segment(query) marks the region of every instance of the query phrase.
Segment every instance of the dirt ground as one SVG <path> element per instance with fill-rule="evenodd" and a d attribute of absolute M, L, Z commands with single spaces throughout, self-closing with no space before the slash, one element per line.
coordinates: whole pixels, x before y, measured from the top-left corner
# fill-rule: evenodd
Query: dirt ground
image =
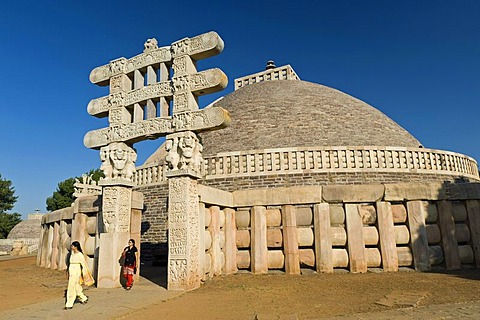
<path fill-rule="evenodd" d="M 323 317 L 392 309 L 400 306 L 386 306 L 376 303 L 386 296 L 401 292 L 425 297 L 419 300 L 419 305 L 425 305 L 476 301 L 480 300 L 480 269 L 468 269 L 456 272 L 448 272 L 441 270 L 436 272 L 422 273 L 413 272 L 352 274 L 348 273 L 322 274 L 310 274 L 299 276 L 280 274 L 257 275 L 245 274 L 218 277 L 203 284 L 201 288 L 164 302 L 159 302 L 146 309 L 135 311 L 124 318 L 154 319 L 161 315 L 163 319 L 254 319 L 255 315 L 289 315 L 296 314 L 299 319 L 311 319 Z M 0 292 L 0 311 L 14 308 L 50 299 L 54 299 L 63 294 L 67 284 L 65 272 L 35 267 L 35 256 L 14 260 L 0 261 L 0 277 L 2 284 Z"/>

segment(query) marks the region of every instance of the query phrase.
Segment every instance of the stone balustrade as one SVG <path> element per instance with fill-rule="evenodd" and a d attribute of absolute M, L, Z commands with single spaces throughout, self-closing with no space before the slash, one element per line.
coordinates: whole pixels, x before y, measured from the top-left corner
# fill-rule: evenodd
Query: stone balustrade
<path fill-rule="evenodd" d="M 284 66 L 266 70 L 262 72 L 256 73 L 252 75 L 239 78 L 235 79 L 235 90 L 248 85 L 256 83 L 265 81 L 284 80 L 301 80 L 290 65 L 286 65 Z"/>
<path fill-rule="evenodd" d="M 451 270 L 463 268 L 480 267 L 480 223 L 477 218 L 480 211 L 480 185 L 476 183 L 403 183 L 395 184 L 356 186 L 312 186 L 242 190 L 231 193 L 203 186 L 199 190 L 201 211 L 204 215 L 205 232 L 201 232 L 205 253 L 205 277 L 231 273 L 241 270 L 257 273 L 266 273 L 270 270 L 281 270 L 288 274 L 300 274 L 302 269 L 312 269 L 318 272 L 330 273 L 337 269 L 346 269 L 354 273 L 363 273 L 372 268 L 380 268 L 388 272 L 396 272 L 402 266 L 425 272 L 433 267 L 441 267 Z"/>
<path fill-rule="evenodd" d="M 330 148 L 293 148 L 271 149 L 221 153 L 213 157 L 205 157 L 206 179 L 227 178 L 250 176 L 260 176 L 276 174 L 321 173 L 363 173 L 370 172 L 431 174 L 461 176 L 475 180 L 479 180 L 479 176 L 477 163 L 473 158 L 457 153 L 439 150 L 420 148 L 394 147 L 332 147 Z M 161 161 L 153 165 L 137 167 L 134 179 L 137 186 L 159 183 L 165 181 L 166 165 Z"/>

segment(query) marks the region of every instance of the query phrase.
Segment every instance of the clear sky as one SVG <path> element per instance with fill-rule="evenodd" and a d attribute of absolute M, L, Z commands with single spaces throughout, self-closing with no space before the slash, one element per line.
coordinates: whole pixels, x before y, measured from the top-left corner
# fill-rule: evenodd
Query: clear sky
<path fill-rule="evenodd" d="M 0 174 L 13 182 L 18 200 L 13 211 L 25 216 L 35 210 L 46 211 L 45 199 L 53 193 L 59 182 L 100 166 L 98 151 L 88 149 L 82 144 L 85 132 L 107 126 L 107 121 L 89 116 L 86 109 L 90 100 L 108 94 L 106 87 L 98 87 L 89 82 L 89 73 L 94 68 L 122 56 L 129 58 L 143 51 L 143 43 L 148 38 L 155 37 L 161 46 L 213 30 L 219 33 L 225 43 L 225 50 L 219 55 L 199 62 L 198 70 L 220 67 L 229 76 L 229 86 L 220 94 L 210 95 L 199 100 L 202 107 L 220 96 L 232 91 L 235 78 L 263 70 L 267 60 L 274 59 L 277 66 L 291 64 L 301 79 L 330 86 L 360 99 L 379 109 L 414 135 L 425 147 L 459 152 L 480 160 L 480 4 L 480 0 L 444 1 L 349 1 L 343 0 L 245 1 L 122 1 L 29 1 L 1 1 L 0 10 Z M 159 141 L 135 143 L 139 165 L 160 145 Z"/>

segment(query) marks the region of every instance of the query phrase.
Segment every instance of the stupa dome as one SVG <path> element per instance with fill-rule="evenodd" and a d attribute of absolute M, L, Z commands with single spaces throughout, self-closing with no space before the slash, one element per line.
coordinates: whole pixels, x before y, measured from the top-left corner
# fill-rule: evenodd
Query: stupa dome
<path fill-rule="evenodd" d="M 41 229 L 41 219 L 28 219 L 21 222 L 14 226 L 14 227 L 9 233 L 7 239 L 15 240 L 16 239 L 27 239 L 31 238 L 34 239 L 38 239 L 40 235 Z"/>
<path fill-rule="evenodd" d="M 422 144 L 403 128 L 380 111 L 364 102 L 340 91 L 329 87 L 305 81 L 291 80 L 279 80 L 256 83 L 238 89 L 214 104 L 230 111 L 232 121 L 230 126 L 222 130 L 206 132 L 201 134 L 205 155 L 213 155 L 217 153 L 245 150 L 300 147 L 361 146 L 389 146 L 418 148 Z"/>

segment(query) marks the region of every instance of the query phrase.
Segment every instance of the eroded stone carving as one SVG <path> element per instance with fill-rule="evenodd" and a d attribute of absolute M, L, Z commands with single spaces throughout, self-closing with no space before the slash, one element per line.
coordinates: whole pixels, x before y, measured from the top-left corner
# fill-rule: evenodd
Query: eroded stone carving
<path fill-rule="evenodd" d="M 201 153 L 203 148 L 197 136 L 192 132 L 189 131 L 167 136 L 166 144 L 165 145 L 167 152 L 166 160 L 168 168 L 167 175 L 171 175 L 177 173 L 188 173 L 196 175 L 194 176 L 199 176 L 203 173 L 204 169 L 203 167 L 204 163 Z"/>
<path fill-rule="evenodd" d="M 83 174 L 81 180 L 81 181 L 76 178 L 75 177 L 74 190 L 74 197 L 78 198 L 83 196 L 96 195 L 100 195 L 102 191 L 102 187 L 98 186 L 96 181 L 92 179 L 92 175 Z"/>
<path fill-rule="evenodd" d="M 223 128 L 229 125 L 231 120 L 228 111 L 219 107 L 212 107 L 204 109 L 181 113 L 173 116 L 172 118 L 168 117 L 156 118 L 149 119 L 139 122 L 119 125 L 91 131 L 86 134 L 84 138 L 84 143 L 86 147 L 96 149 L 114 142 L 123 141 L 129 143 L 134 143 L 143 140 L 145 140 L 153 135 L 159 136 L 185 130 L 198 131 Z"/>
<path fill-rule="evenodd" d="M 103 191 L 102 218 L 103 222 L 103 231 L 108 233 L 119 232 L 128 232 L 130 223 L 130 214 L 132 190 L 131 188 L 126 188 L 122 186 L 104 186 Z"/>
<path fill-rule="evenodd" d="M 104 173 L 105 177 L 104 181 L 113 180 L 121 180 L 132 181 L 133 174 L 135 173 L 135 164 L 137 157 L 135 150 L 124 143 L 118 143 L 114 142 L 100 149 L 100 157 L 102 162 L 101 169 Z"/>
<path fill-rule="evenodd" d="M 150 38 L 152 39 L 147 39 L 145 43 L 144 44 L 144 52 L 147 52 L 158 48 L 158 43 L 156 39 L 154 38 Z"/>

